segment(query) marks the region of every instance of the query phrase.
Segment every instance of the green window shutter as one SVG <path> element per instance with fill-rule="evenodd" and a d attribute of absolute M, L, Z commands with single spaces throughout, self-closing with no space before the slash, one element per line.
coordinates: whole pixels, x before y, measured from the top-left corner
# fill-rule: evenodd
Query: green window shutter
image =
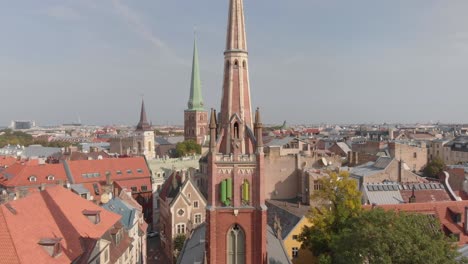
<path fill-rule="evenodd" d="M 227 180 L 226 178 L 227 188 L 226 197 L 231 200 L 232 200 L 232 178 L 228 178 Z"/>
<path fill-rule="evenodd" d="M 242 200 L 246 202 L 249 202 L 250 198 L 249 187 L 249 182 L 246 180 L 244 180 L 242 187 Z"/>
<path fill-rule="evenodd" d="M 226 194 L 226 189 L 227 185 L 226 180 L 223 180 L 220 185 L 221 202 L 225 204 L 226 204 L 227 199 Z"/>

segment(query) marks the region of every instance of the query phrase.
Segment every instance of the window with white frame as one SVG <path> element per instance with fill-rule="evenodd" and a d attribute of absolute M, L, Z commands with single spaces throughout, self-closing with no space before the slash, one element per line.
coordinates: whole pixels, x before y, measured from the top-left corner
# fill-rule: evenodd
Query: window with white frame
<path fill-rule="evenodd" d="M 200 224 L 202 221 L 202 215 L 200 214 L 195 214 L 195 224 Z"/>
<path fill-rule="evenodd" d="M 293 258 L 297 258 L 299 254 L 299 248 L 297 247 L 293 247 L 292 250 L 292 256 Z"/>
<path fill-rule="evenodd" d="M 199 202 L 198 201 L 194 201 L 193 203 L 193 207 L 195 208 L 199 208 Z"/>
<path fill-rule="evenodd" d="M 176 227 L 176 234 L 185 234 L 185 224 L 177 224 Z"/>

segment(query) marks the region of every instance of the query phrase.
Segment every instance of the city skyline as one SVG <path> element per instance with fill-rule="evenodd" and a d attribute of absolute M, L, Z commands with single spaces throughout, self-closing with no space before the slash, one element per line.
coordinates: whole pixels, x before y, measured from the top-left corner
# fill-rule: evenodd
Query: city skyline
<path fill-rule="evenodd" d="M 442 2 L 438 1 L 393 1 L 384 3 L 332 1 L 288 1 L 245 1 L 249 37 L 250 65 L 253 107 L 262 107 L 264 123 L 281 123 L 286 120 L 291 124 L 303 123 L 436 122 L 468 122 L 462 110 L 468 96 L 468 89 L 463 89 L 468 80 L 464 71 L 468 66 L 468 19 L 463 13 L 468 3 L 461 1 Z M 193 35 L 194 25 L 197 30 L 203 95 L 206 109 L 215 108 L 219 110 L 222 85 L 222 57 L 226 18 L 221 15 L 227 8 L 226 2 L 210 0 L 199 3 L 176 1 L 86 1 L 49 1 L 0 4 L 0 27 L 7 37 L 0 45 L 0 84 L 8 100 L 3 100 L 0 113 L 0 126 L 6 126 L 14 119 L 31 119 L 42 125 L 68 123 L 80 119 L 87 124 L 137 124 L 142 93 L 145 100 L 149 119 L 155 124 L 181 124 L 189 96 Z"/>

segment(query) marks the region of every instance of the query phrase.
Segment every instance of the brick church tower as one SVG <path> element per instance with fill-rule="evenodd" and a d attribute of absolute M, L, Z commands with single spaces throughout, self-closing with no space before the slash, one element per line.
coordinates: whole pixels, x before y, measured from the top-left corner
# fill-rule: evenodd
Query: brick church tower
<path fill-rule="evenodd" d="M 206 249 L 207 263 L 214 264 L 259 264 L 266 263 L 266 247 L 267 209 L 265 205 L 264 188 L 264 159 L 262 137 L 262 127 L 258 108 L 253 121 L 252 117 L 248 71 L 248 58 L 243 7 L 243 0 L 230 0 L 226 50 L 224 54 L 224 76 L 220 118 L 219 123 L 215 110 L 211 111 L 209 128 L 210 134 L 210 141 L 209 152 L 207 156 L 207 192 L 208 196 L 206 218 L 207 225 L 206 236 Z"/>
<path fill-rule="evenodd" d="M 184 140 L 192 140 L 196 141 L 199 145 L 204 145 L 206 136 L 208 131 L 208 122 L 207 111 L 204 110 L 204 106 L 202 97 L 199 65 L 198 58 L 198 52 L 196 42 L 196 38 L 194 41 L 193 59 L 192 70 L 191 82 L 190 97 L 188 103 L 188 108 L 184 112 Z"/>

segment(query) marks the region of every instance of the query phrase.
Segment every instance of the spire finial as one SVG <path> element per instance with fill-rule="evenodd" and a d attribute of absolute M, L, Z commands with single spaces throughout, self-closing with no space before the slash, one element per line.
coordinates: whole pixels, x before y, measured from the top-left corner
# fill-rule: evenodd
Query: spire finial
<path fill-rule="evenodd" d="M 211 109 L 211 114 L 209 128 L 212 129 L 216 129 L 217 125 L 216 118 L 216 109 L 215 111 L 212 107 Z"/>
<path fill-rule="evenodd" d="M 257 106 L 255 117 L 255 126 L 260 127 L 262 126 L 260 111 L 260 110 Z"/>

